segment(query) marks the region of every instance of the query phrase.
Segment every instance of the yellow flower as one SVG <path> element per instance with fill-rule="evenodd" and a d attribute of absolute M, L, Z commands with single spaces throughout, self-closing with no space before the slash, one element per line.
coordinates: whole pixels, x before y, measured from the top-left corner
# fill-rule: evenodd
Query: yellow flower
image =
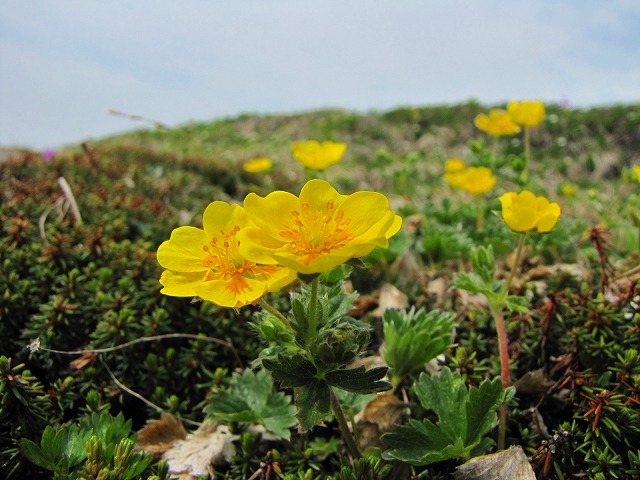
<path fill-rule="evenodd" d="M 272 192 L 264 198 L 252 193 L 245 198 L 244 207 L 254 225 L 239 232 L 240 250 L 243 256 L 261 264 L 281 264 L 304 274 L 311 274 L 324 272 L 351 259 L 366 255 L 377 247 L 387 247 L 389 238 L 398 232 L 403 220 L 391 210 L 388 199 L 380 193 L 363 191 L 348 195 L 341 195 L 326 181 L 316 179 L 305 183 L 298 197 L 285 191 Z"/>
<path fill-rule="evenodd" d="M 573 184 L 569 182 L 563 182 L 560 186 L 560 192 L 565 196 L 572 197 L 570 196 L 575 196 L 577 192 L 577 187 Z"/>
<path fill-rule="evenodd" d="M 244 163 L 242 167 L 244 171 L 252 173 L 256 173 L 265 171 L 269 170 L 272 166 L 272 161 L 268 158 L 256 158 L 251 160 Z"/>
<path fill-rule="evenodd" d="M 445 170 L 444 179 L 451 187 L 456 188 L 461 188 L 462 173 L 465 168 L 465 162 L 459 159 L 454 159 L 452 158 L 445 161 Z"/>
<path fill-rule="evenodd" d="M 523 101 L 519 103 L 516 101 L 511 101 L 506 108 L 511 118 L 516 124 L 528 127 L 535 127 L 541 122 L 545 114 L 545 108 L 543 102 L 539 101 Z"/>
<path fill-rule="evenodd" d="M 520 131 L 520 127 L 514 123 L 509 115 L 505 110 L 499 109 L 491 109 L 488 117 L 486 114 L 480 114 L 475 117 L 474 122 L 475 126 L 493 136 L 507 135 L 521 132 Z"/>
<path fill-rule="evenodd" d="M 507 192 L 499 198 L 502 205 L 502 217 L 508 227 L 517 232 L 526 232 L 536 228 L 538 232 L 548 232 L 554 227 L 557 222 L 561 212 L 560 207 L 557 203 L 551 203 L 544 196 L 536 197 L 532 192 L 524 190 L 518 194 L 514 192 Z"/>
<path fill-rule="evenodd" d="M 463 160 L 451 158 L 446 160 L 445 165 L 445 171 L 448 173 L 453 173 L 462 171 L 465 167 L 465 163 Z"/>
<path fill-rule="evenodd" d="M 317 170 L 324 170 L 329 166 L 341 160 L 346 150 L 347 145 L 343 143 L 338 143 L 326 141 L 321 144 L 318 141 L 313 140 L 302 143 L 294 143 L 292 146 L 293 157 L 306 167 Z"/>
<path fill-rule="evenodd" d="M 496 178 L 493 174 L 490 168 L 484 167 L 469 167 L 460 173 L 460 185 L 462 189 L 474 195 L 479 195 L 489 191 L 496 185 Z"/>
<path fill-rule="evenodd" d="M 640 183 L 640 165 L 634 165 L 633 168 L 637 177 L 637 179 Z"/>
<path fill-rule="evenodd" d="M 210 204 L 205 210 L 203 217 L 203 229 L 187 226 L 174 229 L 169 240 L 162 243 L 158 249 L 157 260 L 164 269 L 160 281 L 164 288 L 160 292 L 166 295 L 181 297 L 198 297 L 220 306 L 235 308 L 255 302 L 268 291 L 277 291 L 293 281 L 297 277 L 295 271 L 278 265 L 261 265 L 245 259 L 239 252 L 238 232 L 249 224 L 247 213 L 239 206 L 217 201 Z"/>

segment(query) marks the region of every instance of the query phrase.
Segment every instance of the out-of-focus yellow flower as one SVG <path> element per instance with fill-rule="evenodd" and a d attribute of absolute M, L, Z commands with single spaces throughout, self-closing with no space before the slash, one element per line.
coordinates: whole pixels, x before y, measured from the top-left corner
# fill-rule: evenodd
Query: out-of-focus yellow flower
<path fill-rule="evenodd" d="M 577 192 L 577 187 L 573 184 L 569 182 L 563 182 L 560 186 L 560 191 L 563 195 L 568 197 L 575 196 Z"/>
<path fill-rule="evenodd" d="M 523 102 L 512 101 L 508 104 L 507 109 L 509 115 L 516 124 L 528 127 L 534 127 L 540 124 L 544 117 L 545 113 L 545 108 L 543 102 L 535 100 L 537 101 L 521 101 Z"/>
<path fill-rule="evenodd" d="M 460 185 L 462 189 L 474 195 L 480 195 L 489 191 L 496 185 L 496 178 L 493 174 L 490 168 L 484 167 L 468 167 L 460 173 Z"/>
<path fill-rule="evenodd" d="M 513 122 L 507 111 L 500 109 L 491 109 L 489 115 L 484 114 L 480 114 L 475 117 L 474 122 L 475 126 L 493 136 L 497 136 L 514 134 L 520 132 L 520 127 Z"/>
<path fill-rule="evenodd" d="M 460 172 L 461 171 L 465 169 L 465 163 L 463 160 L 452 158 L 446 160 L 445 165 L 445 172 L 450 173 Z"/>
<path fill-rule="evenodd" d="M 640 165 L 636 165 L 632 167 L 634 170 L 638 181 L 640 182 Z"/>
<path fill-rule="evenodd" d="M 169 240 L 162 243 L 157 252 L 157 260 L 164 269 L 160 281 L 164 288 L 160 292 L 166 295 L 181 297 L 198 297 L 220 306 L 235 308 L 255 302 L 268 291 L 277 291 L 292 282 L 297 276 L 294 270 L 278 265 L 262 265 L 248 260 L 240 254 L 238 234 L 249 223 L 248 218 L 242 207 L 217 201 L 210 204 L 205 210 L 202 221 L 203 229 L 187 226 L 174 229 Z"/>
<path fill-rule="evenodd" d="M 387 247 L 389 238 L 398 232 L 403 220 L 391 210 L 388 199 L 381 193 L 362 191 L 347 195 L 341 195 L 326 181 L 314 179 L 304 185 L 298 197 L 288 192 L 276 191 L 263 198 L 251 192 L 245 199 L 244 208 L 255 226 L 239 231 L 240 251 L 244 257 L 261 264 L 281 264 L 304 274 L 322 273 L 353 258 L 360 257 L 369 253 L 377 247 Z"/>
<path fill-rule="evenodd" d="M 529 191 L 525 190 L 519 193 L 511 192 L 506 193 L 499 198 L 502 206 L 502 217 L 509 228 L 517 232 L 527 232 L 535 228 L 540 232 L 548 232 L 554 227 L 558 220 L 561 212 L 560 207 L 557 203 L 550 203 L 548 199 L 542 196 L 538 197 Z"/>
<path fill-rule="evenodd" d="M 244 171 L 251 173 L 256 173 L 265 171 L 269 170 L 272 166 L 272 161 L 268 158 L 255 158 L 244 163 L 242 167 Z"/>
<path fill-rule="evenodd" d="M 454 159 L 452 158 L 445 161 L 445 170 L 444 179 L 451 187 L 456 188 L 461 188 L 462 173 L 465 168 L 465 162 L 459 159 Z"/>
<path fill-rule="evenodd" d="M 317 170 L 323 170 L 342 159 L 347 147 L 346 143 L 339 143 L 327 141 L 321 143 L 313 140 L 301 143 L 294 143 L 292 146 L 292 153 L 295 159 L 299 161 L 305 167 Z"/>

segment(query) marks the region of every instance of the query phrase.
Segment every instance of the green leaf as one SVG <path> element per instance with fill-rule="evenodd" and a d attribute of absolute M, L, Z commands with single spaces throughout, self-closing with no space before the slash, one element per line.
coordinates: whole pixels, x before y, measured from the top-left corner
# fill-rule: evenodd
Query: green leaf
<path fill-rule="evenodd" d="M 327 382 L 323 380 L 314 379 L 298 390 L 296 396 L 296 404 L 301 427 L 305 430 L 309 430 L 323 420 L 331 410 L 331 395 L 330 388 Z"/>
<path fill-rule="evenodd" d="M 242 375 L 234 374 L 227 388 L 214 391 L 209 399 L 210 405 L 204 410 L 211 418 L 248 423 L 261 424 L 275 436 L 288 439 L 290 435 L 289 428 L 296 424 L 295 409 L 287 396 L 274 390 L 273 382 L 267 373 L 263 371 L 253 372 L 247 369 Z"/>
<path fill-rule="evenodd" d="M 467 458 L 473 453 L 480 454 L 490 446 L 490 440 L 484 436 L 496 426 L 497 418 L 495 412 L 511 393 L 511 390 L 503 390 L 500 379 L 482 382 L 478 388 L 467 389 L 459 374 L 453 374 L 448 368 L 444 368 L 439 375 L 431 377 L 423 373 L 414 385 L 415 393 L 423 406 L 437 414 L 438 420 L 435 424 L 426 419 L 421 422 L 412 419 L 407 426 L 398 427 L 396 432 L 384 435 L 383 440 L 392 448 L 384 454 L 386 458 L 395 458 L 416 465 L 426 465 L 436 462 L 458 457 Z"/>
<path fill-rule="evenodd" d="M 521 313 L 525 313 L 529 311 L 529 301 L 526 297 L 522 297 L 510 295 L 505 298 L 505 305 L 509 310 L 514 311 Z"/>
<path fill-rule="evenodd" d="M 66 440 L 66 435 L 64 429 L 60 428 L 52 428 L 51 426 L 47 426 L 42 436 L 41 443 L 41 449 L 44 457 L 55 466 L 60 466 L 63 462 L 64 458 L 64 443 Z"/>
<path fill-rule="evenodd" d="M 488 292 L 488 290 L 482 279 L 478 275 L 462 272 L 457 275 L 457 276 L 452 282 L 452 287 L 468 291 L 472 293 L 484 293 Z"/>
<path fill-rule="evenodd" d="M 467 434 L 465 441 L 467 445 L 473 445 L 477 443 L 481 440 L 482 436 L 492 430 L 496 423 L 496 416 L 495 412 L 502 403 L 503 391 L 501 379 L 497 378 L 492 381 L 483 381 L 478 388 L 472 388 L 469 392 L 469 399 L 466 405 L 467 429 Z"/>
<path fill-rule="evenodd" d="M 64 454 L 67 459 L 67 464 L 69 468 L 76 466 L 86 458 L 87 443 L 92 434 L 92 431 L 87 429 L 81 429 L 76 425 L 71 425 L 67 430 L 66 441 L 63 446 Z"/>
<path fill-rule="evenodd" d="M 40 447 L 30 440 L 23 437 L 20 441 L 21 451 L 29 461 L 47 470 L 55 471 L 56 467 L 54 463 L 44 455 Z"/>
<path fill-rule="evenodd" d="M 383 354 L 386 363 L 392 370 L 392 374 L 400 379 L 412 373 L 424 370 L 425 364 L 444 352 L 450 345 L 453 326 L 453 314 L 436 311 L 425 313 L 424 309 L 417 310 L 411 308 L 408 312 L 394 309 L 387 309 L 383 315 L 383 327 L 385 342 Z"/>
<path fill-rule="evenodd" d="M 274 379 L 282 383 L 282 387 L 299 387 L 307 384 L 315 379 L 317 374 L 317 369 L 312 363 L 301 354 L 288 355 L 280 354 L 277 360 L 267 359 L 262 360 L 264 367 L 272 373 Z"/>
<path fill-rule="evenodd" d="M 327 373 L 325 377 L 328 384 L 350 392 L 361 394 L 365 394 L 386 391 L 393 387 L 389 382 L 380 380 L 387 374 L 388 367 L 376 367 L 367 371 L 364 366 L 351 369 L 340 369 Z"/>
<path fill-rule="evenodd" d="M 419 379 L 414 385 L 414 390 L 424 408 L 435 412 L 439 419 L 437 424 L 449 439 L 462 438 L 466 438 L 466 413 L 467 391 L 463 381 L 458 376 L 454 376 L 449 368 L 443 368 L 439 375 L 431 376 L 424 373 L 420 375 Z"/>

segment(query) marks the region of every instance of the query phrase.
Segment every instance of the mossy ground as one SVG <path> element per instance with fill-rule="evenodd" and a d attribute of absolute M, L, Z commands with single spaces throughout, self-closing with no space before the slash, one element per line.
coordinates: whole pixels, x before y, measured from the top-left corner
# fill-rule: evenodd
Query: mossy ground
<path fill-rule="evenodd" d="M 178 225 L 197 225 L 206 205 L 213 200 L 241 201 L 250 190 L 264 195 L 275 188 L 298 192 L 306 174 L 290 155 L 291 142 L 309 139 L 342 141 L 349 145 L 345 159 L 322 174 L 342 193 L 365 189 L 384 192 L 405 220 L 405 228 L 388 249 L 368 256 L 372 268 L 352 273 L 351 282 L 363 298 L 375 306 L 377 290 L 387 282 L 397 286 L 416 307 L 447 309 L 456 313 L 456 344 L 441 362 L 462 373 L 469 385 L 500 374 L 494 327 L 485 308 L 448 285 L 457 272 L 468 270 L 468 252 L 473 245 L 492 245 L 503 272 L 515 240 L 496 215 L 499 193 L 520 188 L 511 169 L 523 153 L 519 136 L 491 141 L 473 126 L 473 117 L 488 108 L 473 102 L 462 105 L 398 109 L 390 112 L 360 114 L 336 110 L 281 116 L 245 116 L 214 122 L 140 131 L 64 149 L 50 162 L 31 151 L 5 152 L 1 168 L 0 227 L 0 354 L 10 359 L 12 368 L 1 371 L 0 468 L 15 477 L 47 478 L 49 473 L 26 461 L 18 446 L 22 436 L 38 443 L 45 426 L 71 422 L 92 411 L 123 412 L 137 430 L 162 410 L 192 421 L 202 421 L 208 392 L 255 359 L 262 346 L 248 324 L 256 307 L 229 310 L 160 295 L 155 250 Z M 514 380 L 538 370 L 543 377 L 517 394 L 508 426 L 508 443 L 522 445 L 540 475 L 548 458 L 548 478 L 569 478 L 582 473 L 603 478 L 636 478 L 640 473 L 640 322 L 636 276 L 617 278 L 640 263 L 640 184 L 628 170 L 640 161 L 640 105 L 625 105 L 579 110 L 549 105 L 544 123 L 532 132 L 531 190 L 560 202 L 564 212 L 554 232 L 531 240 L 515 291 L 530 298 L 530 313 L 508 319 Z M 340 471 L 336 443 L 324 450 L 319 443 L 339 437 L 332 424 L 288 445 L 261 443 L 245 432 L 234 465 L 219 470 L 233 479 L 250 475 L 275 454 L 285 474 L 312 471 L 320 478 Z M 500 180 L 483 205 L 449 188 L 442 179 L 444 161 L 451 156 L 482 163 L 492 152 L 498 155 L 495 171 Z M 230 343 L 234 348 L 201 340 L 173 338 L 143 343 L 109 353 L 74 355 L 30 351 L 26 346 L 36 338 L 50 350 L 106 349 L 143 337 L 175 333 L 202 334 Z M 245 174 L 242 163 L 260 155 L 273 159 L 274 167 L 266 174 Z M 372 308 L 363 307 L 358 314 L 377 331 L 370 353 L 383 341 Z M 62 177 L 70 184 L 81 218 L 74 217 L 58 180 Z M 456 464 L 431 465 L 428 478 L 446 478 Z M 565 431 L 550 455 L 549 437 Z M 574 195 L 561 194 L 565 181 L 577 187 Z M 396 468 L 396 478 L 409 478 L 409 467 Z M 272 301 L 287 308 L 287 295 L 277 294 Z M 477 228 L 478 207 L 484 209 L 483 229 Z M 122 385 L 138 393 L 157 408 L 131 395 Z M 30 373 L 10 370 L 23 362 Z"/>

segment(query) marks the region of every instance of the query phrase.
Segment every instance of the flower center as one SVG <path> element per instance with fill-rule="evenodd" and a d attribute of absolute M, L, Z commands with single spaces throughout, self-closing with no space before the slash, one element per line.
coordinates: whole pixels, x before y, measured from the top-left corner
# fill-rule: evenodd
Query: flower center
<path fill-rule="evenodd" d="M 291 213 L 295 220 L 290 224 L 286 224 L 284 228 L 279 234 L 281 238 L 288 242 L 294 254 L 302 257 L 300 261 L 303 265 L 308 265 L 319 256 L 330 252 L 347 244 L 354 237 L 349 231 L 350 218 L 345 219 L 343 210 L 334 211 L 334 202 L 328 201 L 323 210 L 311 210 L 307 202 L 301 203 L 301 211 L 293 210 Z"/>
<path fill-rule="evenodd" d="M 213 237 L 210 242 L 202 247 L 207 254 L 203 261 L 203 266 L 209 269 L 204 278 L 205 281 L 228 279 L 229 283 L 226 287 L 236 293 L 246 289 L 248 285 L 245 278 L 255 278 L 260 275 L 271 274 L 276 270 L 276 266 L 260 266 L 245 259 L 239 254 L 239 247 L 240 243 L 235 236 L 241 228 L 237 225 L 227 232 L 221 229 L 219 237 Z"/>

